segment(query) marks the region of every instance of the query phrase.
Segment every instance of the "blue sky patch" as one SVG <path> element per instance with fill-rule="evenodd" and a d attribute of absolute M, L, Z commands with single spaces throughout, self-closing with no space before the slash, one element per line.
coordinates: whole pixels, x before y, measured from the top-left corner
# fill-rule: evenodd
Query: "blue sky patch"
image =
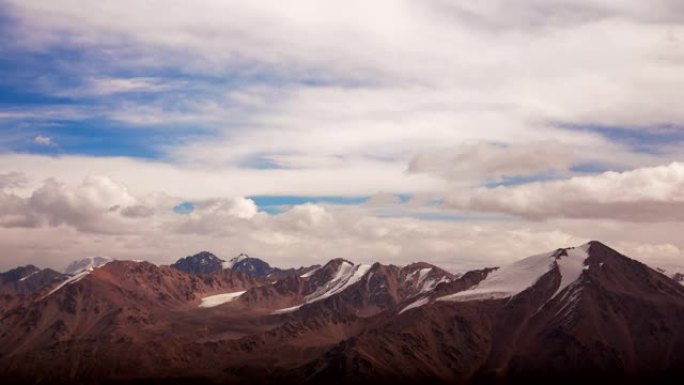
<path fill-rule="evenodd" d="M 350 197 L 340 196 L 304 196 L 282 195 L 263 195 L 261 196 L 250 196 L 249 199 L 253 200 L 260 210 L 268 213 L 274 215 L 281 213 L 294 206 L 301 205 L 308 203 L 317 204 L 342 205 L 358 205 L 367 202 L 370 196 L 354 196 Z"/>
<path fill-rule="evenodd" d="M 282 169 L 286 168 L 280 165 L 267 157 L 259 156 L 255 156 L 257 157 L 252 157 L 240 163 L 240 167 L 244 168 L 261 170 L 276 169 Z"/>
<path fill-rule="evenodd" d="M 625 144 L 631 147 L 633 151 L 652 154 L 660 154 L 664 146 L 684 142 L 684 127 L 675 126 L 666 124 L 646 127 L 630 127 L 628 128 L 615 126 L 593 125 L 584 125 L 562 124 L 561 127 L 574 130 L 593 132 L 601 135 L 612 141 Z"/>
<path fill-rule="evenodd" d="M 83 120 L 18 121 L 0 121 L 0 128 L 7 136 L 15 139 L 4 145 L 6 150 L 25 153 L 56 155 L 124 156 L 146 159 L 161 159 L 165 157 L 165 148 L 177 143 L 185 138 L 181 135 L 169 135 L 169 131 L 178 130 L 174 128 L 156 128 L 138 129 L 126 127 L 103 118 L 95 118 Z M 33 141 L 38 136 L 50 138 L 55 145 L 51 146 L 39 145 Z M 206 135 L 201 131 L 187 128 L 182 133 L 187 136 L 193 131 L 195 136 Z"/>
<path fill-rule="evenodd" d="M 531 175 L 519 176 L 503 177 L 498 180 L 489 182 L 483 185 L 488 188 L 493 188 L 501 186 L 515 186 L 538 182 L 550 181 L 551 180 L 558 179 L 561 177 L 557 173 L 549 172 L 547 173 L 542 173 Z"/>
<path fill-rule="evenodd" d="M 185 215 L 189 214 L 194 211 L 195 207 L 195 204 L 191 202 L 183 202 L 173 207 L 173 211 L 178 214 Z"/>

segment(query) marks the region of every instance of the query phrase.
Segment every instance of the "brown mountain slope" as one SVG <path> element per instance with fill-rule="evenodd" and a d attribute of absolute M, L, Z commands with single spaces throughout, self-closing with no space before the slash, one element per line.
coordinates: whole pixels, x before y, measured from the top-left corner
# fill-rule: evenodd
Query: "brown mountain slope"
<path fill-rule="evenodd" d="M 684 319 L 684 288 L 672 280 L 647 266 L 624 256 L 597 242 L 592 242 L 584 271 L 576 283 L 570 286 L 526 319 L 524 334 L 514 341 L 499 340 L 499 345 L 516 344 L 517 350 L 504 359 L 490 365 L 500 370 L 500 374 L 508 378 L 517 377 L 538 377 L 562 375 L 566 377 L 589 377 L 598 375 L 633 378 L 654 376 L 662 373 L 681 372 L 684 368 L 684 332 L 681 326 Z"/>
<path fill-rule="evenodd" d="M 27 376 L 70 382 L 88 378 L 107 378 L 121 372 L 132 374 L 158 373 L 159 369 L 174 371 L 186 358 L 174 351 L 185 343 L 195 341 L 204 331 L 189 326 L 201 323 L 195 317 L 203 317 L 205 327 L 211 326 L 214 321 L 201 312 L 194 312 L 194 317 L 188 317 L 187 309 L 195 310 L 201 296 L 227 290 L 244 289 L 259 283 L 251 277 L 229 271 L 202 277 L 167 267 L 160 267 L 144 262 L 114 261 L 85 275 L 73 277 L 71 281 L 45 294 L 37 295 L 3 315 L 0 325 L 0 374 L 20 378 Z"/>
<path fill-rule="evenodd" d="M 256 278 L 224 269 L 212 274 L 198 275 L 152 264 L 115 261 L 64 284 L 58 290 L 29 296 L 7 295 L 0 297 L 0 374 L 5 382 L 13 380 L 31 383 L 167 382 L 256 384 L 261 383 L 409 383 L 522 382 L 596 379 L 651 380 L 684 373 L 684 338 L 680 330 L 684 320 L 684 285 L 595 241 L 578 248 L 560 249 L 524 259 L 500 268 L 474 271 L 456 277 L 430 264 L 418 263 L 403 267 L 388 265 L 357 265 L 339 258 L 313 271 L 288 275 L 275 282 L 267 278 Z M 228 299 L 207 305 L 207 297 L 227 293 Z"/>
<path fill-rule="evenodd" d="M 317 360 L 298 369 L 299 379 L 312 383 L 329 382 L 361 382 L 371 379 L 393 382 L 437 381 L 522 382 L 533 380 L 572 380 L 592 378 L 620 378 L 625 381 L 656 379 L 664 381 L 664 377 L 684 373 L 684 340 L 681 326 L 684 319 L 684 291 L 678 283 L 640 263 L 627 258 L 597 242 L 592 242 L 587 247 L 587 254 L 578 277 L 559 292 L 563 282 L 562 269 L 553 262 L 547 271 L 530 282 L 530 286 L 518 293 L 504 298 L 473 296 L 464 290 L 459 300 L 429 302 L 406 311 L 341 343 Z M 548 260 L 567 258 L 567 251 L 561 250 L 548 255 Z M 477 285 L 471 292 L 478 292 Z"/>

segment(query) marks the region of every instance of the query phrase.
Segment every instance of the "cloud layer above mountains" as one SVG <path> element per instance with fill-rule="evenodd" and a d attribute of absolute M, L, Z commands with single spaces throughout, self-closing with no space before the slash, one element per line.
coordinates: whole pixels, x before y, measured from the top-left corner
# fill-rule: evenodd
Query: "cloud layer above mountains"
<path fill-rule="evenodd" d="M 333 257 L 401 263 L 421 259 L 444 264 L 454 269 L 496 264 L 547 249 L 600 239 L 640 258 L 672 265 L 684 259 L 684 243 L 677 231 L 684 216 L 684 115 L 678 103 L 684 96 L 684 9 L 679 1 L 477 1 L 302 1 L 258 3 L 247 1 L 76 1 L 0 0 L 1 67 L 7 75 L 0 83 L 0 237 L 5 250 L 0 268 L 33 261 L 59 267 L 71 259 L 94 254 L 152 259 L 162 263 L 203 248 L 230 255 L 244 251 L 259 254 L 283 266 L 317 262 Z M 267 205 L 263 197 L 296 197 L 297 204 Z M 184 203 L 188 211 L 173 210 Z"/>

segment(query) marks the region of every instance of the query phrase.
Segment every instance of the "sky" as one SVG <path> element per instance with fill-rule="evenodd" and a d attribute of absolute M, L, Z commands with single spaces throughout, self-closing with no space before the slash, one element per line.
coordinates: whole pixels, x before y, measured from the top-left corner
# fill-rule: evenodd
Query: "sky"
<path fill-rule="evenodd" d="M 28 263 L 60 269 L 74 259 L 96 255 L 165 263 L 207 249 L 226 259 L 243 252 L 283 267 L 308 265 L 339 257 L 358 262 L 381 262 L 399 265 L 419 260 L 434 263 L 454 272 L 506 263 L 537 253 L 598 240 L 653 266 L 684 271 L 684 75 L 684 3 L 677 0 L 556 0 L 488 0 L 476 1 L 420 0 L 333 1 L 151 0 L 0 0 L 0 271 Z"/>

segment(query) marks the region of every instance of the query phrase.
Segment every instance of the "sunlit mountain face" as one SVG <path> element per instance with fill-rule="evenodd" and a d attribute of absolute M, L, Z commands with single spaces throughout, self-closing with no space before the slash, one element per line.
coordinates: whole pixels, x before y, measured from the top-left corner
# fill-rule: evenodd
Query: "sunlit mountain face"
<path fill-rule="evenodd" d="M 152 296 L 178 304 L 214 295 L 206 304 L 269 304 L 259 311 L 286 317 L 325 301 L 319 297 L 333 289 L 349 292 L 328 262 L 349 267 L 341 277 L 386 276 L 382 291 L 337 303 L 338 322 L 352 322 L 354 333 L 369 329 L 343 317 L 356 305 L 364 318 L 401 304 L 411 309 L 452 306 L 420 294 L 446 285 L 462 291 L 526 256 L 598 239 L 670 279 L 684 283 L 684 109 L 684 5 L 679 1 L 525 0 L 468 2 L 435 0 L 318 1 L 149 1 L 0 0 L 0 267 L 5 304 L 35 315 L 37 310 L 17 298 L 45 295 L 47 289 L 78 287 L 99 276 L 118 293 L 129 269 L 141 269 L 156 280 Z M 604 367 L 627 369 L 616 362 L 640 360 L 608 339 L 599 341 L 608 350 L 584 352 L 589 341 L 580 339 L 566 362 L 602 353 Z M 372 361 L 370 352 L 350 342 L 331 355 L 351 366 L 403 373 L 397 365 Z M 438 373 L 444 381 L 471 378 L 475 368 L 415 358 L 426 365 L 419 373 Z M 280 379 L 335 378 L 313 345 L 310 366 Z M 93 328 L 98 317 L 66 322 L 59 333 L 34 318 L 20 321 L 73 341 L 73 328 Z M 510 367 L 526 362 L 528 354 L 501 352 L 487 363 L 508 376 Z M 270 318 L 258 329 L 218 332 L 210 326 L 203 342 L 270 330 Z M 485 283 L 499 294 L 512 292 L 511 286 Z M 164 315 L 153 313 L 156 321 L 177 311 L 164 304 Z M 120 313 L 141 320 L 147 317 L 128 309 Z M 100 306 L 125 307 L 118 299 L 107 305 L 92 297 Z M 63 303 L 47 313 L 49 319 L 65 309 Z M 340 344 L 337 326 L 326 331 Z M 69 345 L 69 354 L 92 354 Z M 481 382 L 499 377 L 482 371 Z M 538 332 L 557 333 L 538 322 Z M 51 358 L 21 356 L 31 363 Z M 171 321 L 154 332 L 169 333 Z M 141 302 L 130 306 L 141 311 L 149 304 Z M 327 290 L 308 282 L 331 283 Z M 25 353 L 45 346 L 28 344 Z M 360 369 L 358 380 L 373 377 Z M 440 358 L 459 354 L 440 350 Z M 405 278 L 415 286 L 401 289 Z M 541 340 L 526 341 L 537 349 Z"/>

